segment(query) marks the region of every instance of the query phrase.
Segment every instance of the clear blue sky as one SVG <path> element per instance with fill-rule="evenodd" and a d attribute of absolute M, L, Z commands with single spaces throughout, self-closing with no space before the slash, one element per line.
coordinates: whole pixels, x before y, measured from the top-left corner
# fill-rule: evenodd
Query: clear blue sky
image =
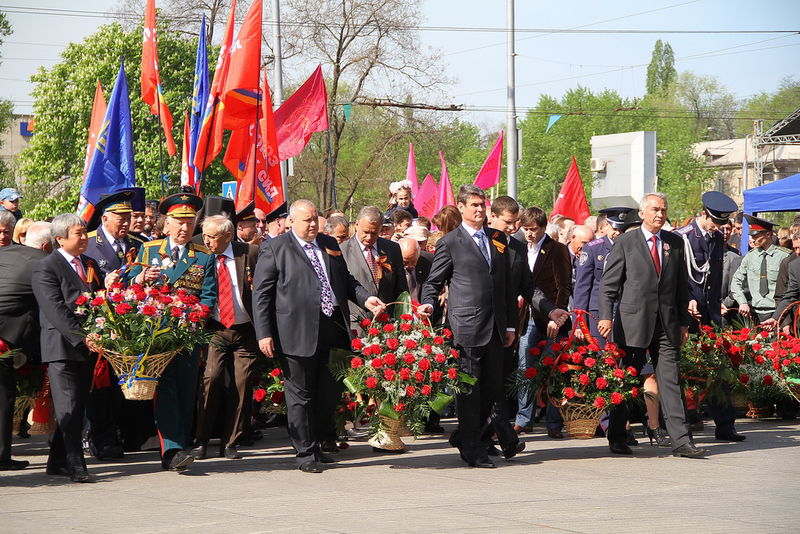
<path fill-rule="evenodd" d="M 774 90 L 784 76 L 800 77 L 800 35 L 760 34 L 625 35 L 595 34 L 517 34 L 517 103 L 519 107 L 535 106 L 541 94 L 561 95 L 566 89 L 580 84 L 594 90 L 613 89 L 625 96 L 643 95 L 645 71 L 656 38 L 667 40 L 675 50 L 677 69 L 714 76 L 735 95 L 744 98 L 759 92 Z M 800 0 L 776 0 L 757 2 L 750 0 L 606 0 L 576 0 L 556 2 L 516 0 L 516 28 L 568 28 L 603 29 L 800 30 Z M 446 76 L 458 80 L 447 89 L 449 103 L 497 107 L 505 106 L 506 66 L 505 34 L 501 32 L 464 32 L 420 30 L 422 44 L 442 51 Z M 69 41 L 79 41 L 103 23 L 104 19 L 23 14 L 9 14 L 15 33 L 7 39 L 0 68 L 0 96 L 14 101 L 18 112 L 30 112 L 30 84 L 25 81 L 37 66 L 56 63 L 60 49 Z M 506 0 L 425 0 L 422 5 L 425 26 L 505 28 Z M 73 0 L 66 4 L 61 0 L 7 0 L 6 6 L 44 7 L 75 10 L 109 11 L 118 4 L 116 0 Z M 504 112 L 478 112 L 463 116 L 490 127 L 503 122 Z M 690 57 L 710 53 L 704 57 Z"/>

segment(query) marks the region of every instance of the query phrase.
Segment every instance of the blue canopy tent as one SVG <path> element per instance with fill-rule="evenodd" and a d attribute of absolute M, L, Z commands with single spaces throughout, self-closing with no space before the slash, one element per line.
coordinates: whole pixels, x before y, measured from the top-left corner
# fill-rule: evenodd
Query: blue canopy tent
<path fill-rule="evenodd" d="M 752 215 L 765 212 L 800 211 L 800 173 L 744 191 L 743 212 Z M 747 220 L 742 221 L 742 235 L 747 236 L 748 229 Z M 743 238 L 741 246 L 742 252 L 746 253 L 748 246 L 747 240 Z"/>

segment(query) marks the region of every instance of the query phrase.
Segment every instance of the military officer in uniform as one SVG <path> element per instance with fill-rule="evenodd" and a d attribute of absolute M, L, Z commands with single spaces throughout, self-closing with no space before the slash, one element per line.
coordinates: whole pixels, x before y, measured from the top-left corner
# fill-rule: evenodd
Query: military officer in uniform
<path fill-rule="evenodd" d="M 140 252 L 136 262 L 149 267 L 135 266 L 130 275 L 137 283 L 158 285 L 168 284 L 198 297 L 201 303 L 212 309 L 216 305 L 217 287 L 213 254 L 207 247 L 190 242 L 194 231 L 196 216 L 203 204 L 202 198 L 190 193 L 180 193 L 164 198 L 158 210 L 167 217 L 165 227 L 166 238 L 145 243 Z M 156 423 L 161 443 L 162 468 L 175 471 L 184 471 L 194 459 L 186 450 L 190 446 L 199 366 L 199 351 L 195 348 L 191 348 L 173 359 L 160 379 L 155 408 Z"/>
<path fill-rule="evenodd" d="M 788 249 L 773 245 L 773 231 L 775 224 L 760 218 L 744 213 L 749 225 L 749 231 L 755 247 L 746 254 L 735 273 L 731 282 L 731 295 L 738 305 L 740 314 L 746 315 L 750 314 L 757 323 L 770 320 L 777 306 L 774 299 L 776 281 L 781 261 L 792 253 Z M 750 301 L 745 294 L 749 288 Z"/>
<path fill-rule="evenodd" d="M 605 339 L 599 335 L 596 321 L 599 311 L 599 293 L 600 283 L 605 263 L 614 241 L 622 232 L 628 215 L 636 210 L 625 207 L 614 207 L 600 210 L 601 219 L 598 223 L 598 233 L 604 232 L 603 237 L 594 240 L 586 244 L 579 255 L 575 275 L 575 282 L 573 290 L 573 310 L 586 310 L 596 319 L 586 318 L 590 333 L 601 346 L 605 344 Z M 579 338 L 583 337 L 582 330 L 576 330 L 576 334 Z"/>
<path fill-rule="evenodd" d="M 689 329 L 690 333 L 697 333 L 701 326 L 722 327 L 721 315 L 723 259 L 725 248 L 725 240 L 718 227 L 729 222 L 731 215 L 737 211 L 737 205 L 729 196 L 717 191 L 710 191 L 702 195 L 703 212 L 689 224 L 675 231 L 684 240 L 687 253 L 685 257 L 688 277 L 689 300 L 688 311 L 695 320 L 690 322 Z M 731 400 L 730 392 L 726 390 L 725 399 L 709 399 L 709 406 L 716 425 L 715 432 L 716 439 L 727 441 L 742 441 L 746 437 L 737 433 L 734 427 L 735 413 Z"/>

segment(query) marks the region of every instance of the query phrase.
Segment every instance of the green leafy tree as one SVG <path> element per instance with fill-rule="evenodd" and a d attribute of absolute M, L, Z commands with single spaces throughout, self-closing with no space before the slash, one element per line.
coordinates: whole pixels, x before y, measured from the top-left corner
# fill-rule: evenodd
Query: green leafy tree
<path fill-rule="evenodd" d="M 742 106 L 742 114 L 750 118 L 764 118 L 764 131 L 769 128 L 772 123 L 789 115 L 800 108 L 800 82 L 790 77 L 785 77 L 781 82 L 777 90 L 772 93 L 762 92 L 748 99 Z M 753 132 L 753 125 L 751 120 L 742 120 L 737 123 L 737 134 L 742 137 Z"/>
<path fill-rule="evenodd" d="M 179 152 L 170 159 L 160 135 L 160 126 L 157 117 L 150 115 L 149 107 L 140 100 L 141 27 L 126 32 L 117 22 L 102 27 L 82 42 L 70 44 L 61 54 L 62 60 L 49 69 L 41 68 L 32 77 L 35 116 L 37 120 L 36 132 L 28 148 L 21 154 L 21 172 L 26 180 L 24 187 L 29 214 L 40 217 L 74 210 L 77 204 L 84 165 L 87 137 L 96 80 L 101 80 L 107 100 L 118 72 L 120 58 L 124 59 L 130 93 L 137 185 L 145 187 L 149 198 L 159 198 L 161 194 L 161 167 L 168 176 L 171 192 L 176 191 L 180 173 L 180 149 L 183 127 L 183 113 L 191 103 L 196 40 L 182 38 L 168 32 L 159 32 L 159 63 L 165 97 L 174 118 L 173 134 Z M 221 182 L 228 174 L 218 158 L 206 173 L 204 191 L 219 191 Z M 209 50 L 209 62 L 212 66 L 217 52 Z"/>
<path fill-rule="evenodd" d="M 650 64 L 648 66 L 646 78 L 646 86 L 647 94 L 653 94 L 662 93 L 668 90 L 676 78 L 677 72 L 674 65 L 675 59 L 673 50 L 668 42 L 663 42 L 659 39 L 655 43 Z"/>

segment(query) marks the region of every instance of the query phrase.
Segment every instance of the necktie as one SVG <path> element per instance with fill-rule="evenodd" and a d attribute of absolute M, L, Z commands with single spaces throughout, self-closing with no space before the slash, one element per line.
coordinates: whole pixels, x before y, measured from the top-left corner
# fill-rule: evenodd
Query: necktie
<path fill-rule="evenodd" d="M 230 273 L 225 262 L 227 256 L 223 254 L 218 256 L 219 263 L 217 268 L 218 286 L 219 295 L 218 299 L 220 323 L 228 329 L 235 323 L 235 315 L 233 303 L 233 291 Z"/>
<path fill-rule="evenodd" d="M 767 254 L 765 250 L 762 254 L 762 260 L 760 268 L 760 272 L 759 293 L 762 297 L 766 297 L 769 293 L 769 285 L 767 273 Z"/>
<path fill-rule="evenodd" d="M 476 242 L 484 258 L 489 266 L 491 263 L 489 253 L 485 244 L 486 235 L 482 232 L 476 232 L 473 236 L 476 240 Z"/>
<path fill-rule="evenodd" d="M 114 245 L 117 255 L 120 260 L 124 259 L 124 253 L 121 241 L 117 240 L 115 240 Z"/>
<path fill-rule="evenodd" d="M 378 283 L 378 268 L 377 263 L 375 257 L 373 253 L 373 248 L 369 247 L 367 250 L 366 260 L 372 274 L 373 280 L 377 286 Z"/>
<path fill-rule="evenodd" d="M 333 296 L 331 288 L 320 261 L 315 252 L 314 247 L 311 243 L 305 244 L 305 250 L 319 279 L 320 285 L 320 293 L 321 309 L 324 314 L 330 318 L 333 314 Z"/>
<path fill-rule="evenodd" d="M 179 258 L 180 250 L 178 246 L 176 246 L 172 248 L 171 253 L 171 261 L 176 264 L 179 260 Z"/>
<path fill-rule="evenodd" d="M 657 247 L 657 238 L 654 234 L 650 239 L 652 243 L 650 250 L 654 265 L 657 276 L 660 276 L 661 265 L 658 248 Z"/>
<path fill-rule="evenodd" d="M 73 257 L 72 263 L 76 272 L 79 276 L 83 282 L 87 282 L 87 278 L 82 263 L 78 257 Z"/>
<path fill-rule="evenodd" d="M 407 283 L 409 291 L 410 296 L 414 299 L 418 300 L 417 287 L 417 283 L 414 274 L 414 267 L 406 268 L 406 273 Z"/>

